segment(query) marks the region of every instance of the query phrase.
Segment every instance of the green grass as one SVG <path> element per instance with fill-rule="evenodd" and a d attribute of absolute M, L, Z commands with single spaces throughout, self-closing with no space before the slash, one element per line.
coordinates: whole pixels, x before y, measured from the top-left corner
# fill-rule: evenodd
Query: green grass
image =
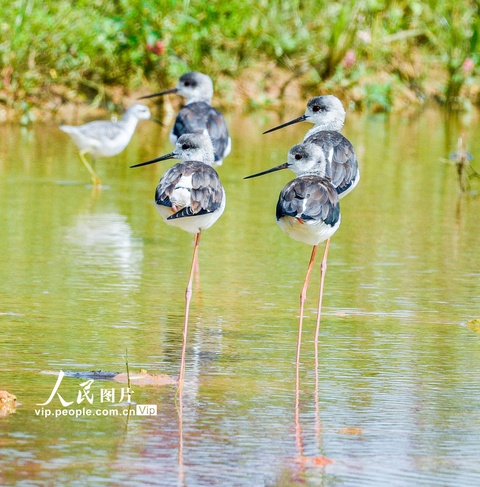
<path fill-rule="evenodd" d="M 476 104 L 479 90 L 479 54 L 480 7 L 476 1 L 435 0 L 346 0 L 342 2 L 328 2 L 324 0 L 230 0 L 191 1 L 161 0 L 50 0 L 0 0 L 0 103 L 20 114 L 27 114 L 32 106 L 45 104 L 54 97 L 59 104 L 73 101 L 107 106 L 112 103 L 112 89 L 120 87 L 124 94 L 146 87 L 153 88 L 171 86 L 179 75 L 189 70 L 200 70 L 215 78 L 218 97 L 228 101 L 233 91 L 233 80 L 241 79 L 244 74 L 257 71 L 257 90 L 248 108 L 275 105 L 279 102 L 267 94 L 267 84 L 277 83 L 277 96 L 282 95 L 291 83 L 295 83 L 303 96 L 325 92 L 339 92 L 367 109 L 372 106 L 388 112 L 394 104 L 406 98 L 422 103 L 433 98 L 450 109 L 463 107 L 468 99 Z M 268 78 L 272 73 L 281 73 L 278 77 Z"/>

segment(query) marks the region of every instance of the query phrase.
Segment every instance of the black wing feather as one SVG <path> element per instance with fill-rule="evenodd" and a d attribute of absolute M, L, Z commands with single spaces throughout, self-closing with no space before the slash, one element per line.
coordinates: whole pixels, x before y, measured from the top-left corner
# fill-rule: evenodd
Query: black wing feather
<path fill-rule="evenodd" d="M 358 163 L 355 151 L 350 141 L 339 132 L 335 131 L 321 131 L 313 134 L 304 140 L 304 143 L 314 143 L 321 146 L 328 160 L 327 166 L 326 177 L 329 178 L 336 189 L 338 194 L 342 193 L 352 186 L 358 173 Z"/>
<path fill-rule="evenodd" d="M 155 201 L 157 205 L 172 207 L 171 197 L 182 177 L 192 177 L 192 188 L 186 188 L 190 191 L 191 199 L 191 204 L 180 210 L 168 218 L 170 219 L 200 215 L 213 212 L 217 210 L 221 207 L 223 196 L 223 187 L 217 172 L 210 166 L 202 162 L 194 161 L 188 161 L 176 164 L 165 173 L 162 177 L 156 189 L 155 197 Z"/>
<path fill-rule="evenodd" d="M 289 216 L 299 218 L 303 220 L 321 220 L 330 225 L 335 225 L 338 221 L 340 217 L 340 206 L 338 200 L 338 194 L 334 186 L 326 179 L 313 175 L 302 176 L 288 183 L 281 192 L 277 203 L 276 214 L 277 221 L 282 217 Z"/>
<path fill-rule="evenodd" d="M 204 102 L 194 102 L 183 107 L 177 116 L 172 132 L 177 138 L 186 133 L 195 133 L 207 131 L 211 138 L 214 149 L 215 157 L 215 161 L 222 159 L 228 144 L 229 135 L 226 123 L 223 115 L 208 104 Z"/>

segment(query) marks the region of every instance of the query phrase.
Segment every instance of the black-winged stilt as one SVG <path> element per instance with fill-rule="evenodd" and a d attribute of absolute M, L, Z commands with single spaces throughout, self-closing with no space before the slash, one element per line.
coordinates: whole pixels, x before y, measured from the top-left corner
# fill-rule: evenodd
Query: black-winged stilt
<path fill-rule="evenodd" d="M 225 191 L 215 170 L 212 166 L 214 159 L 213 147 L 209 136 L 204 134 L 184 134 L 178 138 L 173 152 L 152 160 L 132 166 L 137 167 L 173 158 L 182 160 L 169 169 L 161 178 L 155 193 L 155 205 L 166 223 L 195 234 L 193 255 L 189 278 L 185 294 L 185 312 L 181 361 L 178 382 L 180 389 L 183 385 L 185 366 L 187 335 L 190 304 L 192 293 L 192 282 L 198 260 L 198 250 L 201 231 L 212 226 L 222 214 L 225 208 L 226 200 Z"/>
<path fill-rule="evenodd" d="M 231 150 L 231 141 L 225 120 L 222 114 L 211 106 L 213 94 L 213 83 L 211 79 L 208 75 L 198 72 L 188 72 L 181 76 L 176 87 L 168 90 L 142 97 L 141 99 L 150 98 L 172 93 L 176 93 L 186 98 L 186 104 L 179 112 L 170 134 L 170 140 L 174 146 L 179 136 L 188 133 L 205 133 L 209 135 L 212 141 L 215 155 L 214 166 L 218 166 L 222 164 L 224 158 L 228 156 Z"/>
<path fill-rule="evenodd" d="M 297 174 L 297 178 L 287 184 L 280 193 L 276 209 L 276 219 L 280 228 L 292 238 L 313 246 L 309 264 L 300 296 L 300 312 L 296 358 L 296 378 L 298 387 L 299 379 L 300 355 L 304 307 L 308 285 L 318 245 L 322 242 L 327 241 L 321 265 L 321 275 L 315 336 L 315 350 L 317 356 L 317 351 L 323 293 L 328 251 L 331 236 L 336 232 L 340 225 L 341 217 L 337 191 L 330 181 L 324 176 L 328 164 L 322 149 L 314 143 L 302 143 L 294 146 L 289 150 L 287 162 L 268 170 L 244 178 L 252 178 L 282 169 L 290 169 Z"/>

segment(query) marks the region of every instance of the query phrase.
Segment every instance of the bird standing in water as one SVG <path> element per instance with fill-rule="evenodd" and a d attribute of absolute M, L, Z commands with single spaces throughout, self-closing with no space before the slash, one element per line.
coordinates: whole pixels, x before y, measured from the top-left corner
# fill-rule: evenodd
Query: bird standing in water
<path fill-rule="evenodd" d="M 181 361 L 178 382 L 180 389 L 183 385 L 189 314 L 192 291 L 192 282 L 198 260 L 198 249 L 202 230 L 210 228 L 224 212 L 226 201 L 225 191 L 215 170 L 212 166 L 214 159 L 214 150 L 209 136 L 204 134 L 184 134 L 178 138 L 173 152 L 160 157 L 131 167 L 138 167 L 169 159 L 178 159 L 182 161 L 169 169 L 161 178 L 155 193 L 155 205 L 166 223 L 180 228 L 195 235 L 193 256 L 188 283 L 185 294 L 185 312 Z"/>
<path fill-rule="evenodd" d="M 94 121 L 78 126 L 63 125 L 59 128 L 70 136 L 79 149 L 79 155 L 82 162 L 90 173 L 92 184 L 95 186 L 101 186 L 100 180 L 92 167 L 86 159 L 86 154 L 90 154 L 94 162 L 97 157 L 109 157 L 117 155 L 124 150 L 130 141 L 134 133 L 139 120 L 146 120 L 151 118 L 150 112 L 147 106 L 139 104 L 134 104 L 126 110 L 120 121 L 116 122 L 110 121 Z"/>
<path fill-rule="evenodd" d="M 360 174 L 355 150 L 349 140 L 340 133 L 345 121 L 346 113 L 340 100 L 332 95 L 316 96 L 309 100 L 304 115 L 266 131 L 265 134 L 299 122 L 306 121 L 313 123 L 314 127 L 309 130 L 302 141 L 307 144 L 314 144 L 321 148 L 326 162 L 322 176 L 328 179 L 336 190 L 339 199 L 343 198 L 356 187 L 360 179 Z M 327 238 L 322 265 L 323 273 L 326 269 L 327 255 L 331 239 Z M 315 339 L 315 354 L 316 374 L 318 367 L 318 343 Z M 316 337 L 318 337 L 318 324 Z"/>
<path fill-rule="evenodd" d="M 309 130 L 305 136 L 303 142 L 318 144 L 323 150 L 327 163 L 325 176 L 331 180 L 341 198 L 353 190 L 361 179 L 355 150 L 349 140 L 340 133 L 345 121 L 345 111 L 341 102 L 338 98 L 332 95 L 313 97 L 308 102 L 304 115 L 266 131 L 264 134 L 269 133 L 290 125 L 304 121 L 312 122 L 315 126 Z"/>
<path fill-rule="evenodd" d="M 177 116 L 169 138 L 173 145 L 181 135 L 188 133 L 200 133 L 208 134 L 211 138 L 215 153 L 214 166 L 218 166 L 222 164 L 224 158 L 228 156 L 231 150 L 231 141 L 225 120 L 222 114 L 211 106 L 213 94 L 213 82 L 209 76 L 198 72 L 188 72 L 180 77 L 176 87 L 165 91 L 145 96 L 140 99 L 151 98 L 173 93 L 177 93 L 186 98 L 186 104 L 180 111 Z"/>
<path fill-rule="evenodd" d="M 310 143 L 302 143 L 294 146 L 289 150 L 287 162 L 268 170 L 244 178 L 251 178 L 287 168 L 295 172 L 297 178 L 287 184 L 280 193 L 276 209 L 276 217 L 278 225 L 287 235 L 296 240 L 313 246 L 310 260 L 300 296 L 300 312 L 296 358 L 296 377 L 298 386 L 299 379 L 300 355 L 304 308 L 310 275 L 312 270 L 318 245 L 326 240 L 325 252 L 321 265 L 321 275 L 315 336 L 315 347 L 317 347 L 321 315 L 321 311 L 328 250 L 331 236 L 336 232 L 340 225 L 341 217 L 337 191 L 333 184 L 324 176 L 328 165 L 322 149 L 318 145 Z"/>

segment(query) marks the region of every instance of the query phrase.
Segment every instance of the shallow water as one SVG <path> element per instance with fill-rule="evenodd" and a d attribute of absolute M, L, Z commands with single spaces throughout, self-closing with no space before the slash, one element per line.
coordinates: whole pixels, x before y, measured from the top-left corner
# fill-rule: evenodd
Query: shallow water
<path fill-rule="evenodd" d="M 295 351 L 299 292 L 310 254 L 308 246 L 288 239 L 275 224 L 274 211 L 279 189 L 294 176 L 285 171 L 245 182 L 242 177 L 283 162 L 289 147 L 301 139 L 308 126 L 302 124 L 262 137 L 261 132 L 280 122 L 274 115 L 231 120 L 234 151 L 218 170 L 228 194 L 227 209 L 216 225 L 203 234 L 200 249 L 200 277 L 194 284 L 185 387 L 180 414 L 175 386 L 131 387 L 135 404 L 157 406 L 156 416 L 124 416 L 126 384 L 96 380 L 90 386 L 92 405 L 83 395 L 86 379 L 64 377 L 57 392 L 73 405 L 64 408 L 57 395 L 45 406 L 58 377 L 40 372 L 125 371 L 126 355 L 131 370 L 176 376 L 179 364 L 186 281 L 191 260 L 193 236 L 163 224 L 152 202 L 155 186 L 167 163 L 132 170 L 128 166 L 170 151 L 166 130 L 143 122 L 124 154 L 97 162 L 96 170 L 106 187 L 94 191 L 72 143 L 56 126 L 37 125 L 30 129 L 0 125 L 0 249 L 0 313 L 1 339 L 0 387 L 16 395 L 21 405 L 15 414 L 0 419 L 0 484 L 12 486 L 89 485 L 287 486 L 294 485 L 403 486 L 480 485 L 480 342 L 466 322 L 480 316 L 480 181 L 472 181 L 472 193 L 460 198 L 454 167 L 441 161 L 455 151 L 459 133 L 465 129 L 470 152 L 478 159 L 480 148 L 478 114 L 449 121 L 435 111 L 409 118 L 373 118 L 351 114 L 344 131 L 357 149 L 363 177 L 357 189 L 341 201 L 342 224 L 330 248 L 321 332 L 318 382 L 314 372 L 313 338 L 319 269 L 315 268 L 307 301 L 299 405 L 295 408 Z M 45 417 L 46 411 L 60 415 L 90 409 L 94 415 Z M 101 402 L 101 393 L 112 389 L 116 400 Z M 118 416 L 101 416 L 115 410 Z"/>

